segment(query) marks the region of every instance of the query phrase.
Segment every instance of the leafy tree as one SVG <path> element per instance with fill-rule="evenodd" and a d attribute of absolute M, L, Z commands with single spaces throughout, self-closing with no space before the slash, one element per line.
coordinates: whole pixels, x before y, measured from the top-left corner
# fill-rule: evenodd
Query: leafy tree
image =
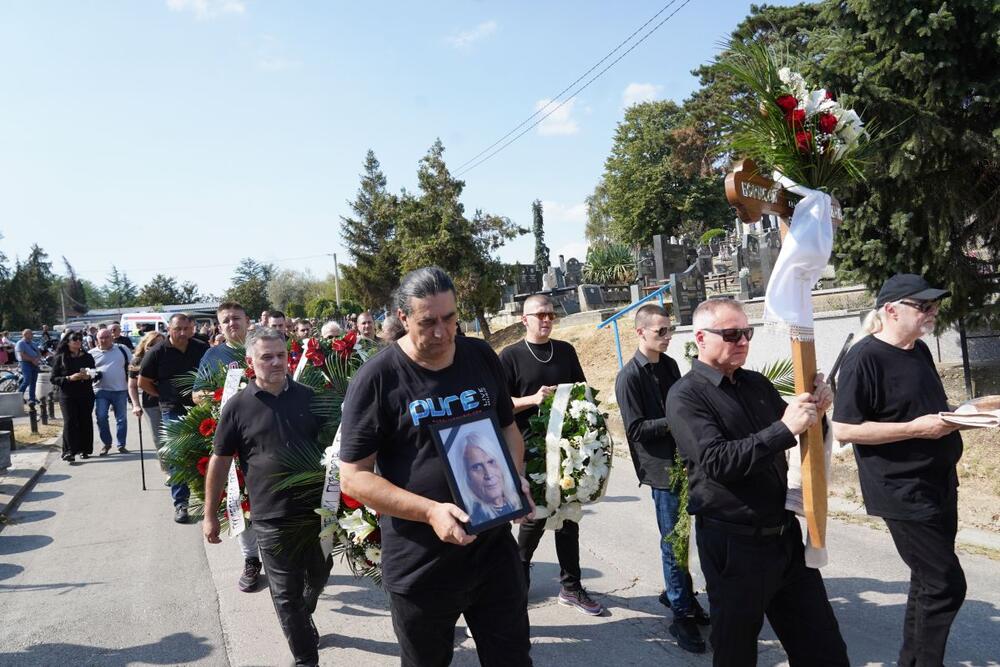
<path fill-rule="evenodd" d="M 544 243 L 543 212 L 542 202 L 537 199 L 532 204 L 532 212 L 533 224 L 532 229 L 535 240 L 535 266 L 543 273 L 548 271 L 551 265 L 550 260 L 550 251 L 547 245 Z"/>
<path fill-rule="evenodd" d="M 608 207 L 607 189 L 603 177 L 595 187 L 593 193 L 586 197 L 587 215 L 587 220 L 585 228 L 585 237 L 589 243 L 606 242 L 610 240 L 611 216 Z"/>
<path fill-rule="evenodd" d="M 341 265 L 344 281 L 361 300 L 373 307 L 389 304 L 391 292 L 398 286 L 399 274 L 399 255 L 396 242 L 396 220 L 398 213 L 398 200 L 386 189 L 387 182 L 374 152 L 369 150 L 366 156 L 360 186 L 354 201 L 349 203 L 353 212 L 354 217 L 342 217 L 341 233 L 354 265 Z"/>
<path fill-rule="evenodd" d="M 504 267 L 495 257 L 495 252 L 508 241 L 527 231 L 506 218 L 477 211 L 472 220 L 466 217 L 460 199 L 465 183 L 453 177 L 448 170 L 443 158 L 444 146 L 438 139 L 421 160 L 418 169 L 419 193 L 405 194 L 401 197 L 398 233 L 400 256 L 400 270 L 404 272 L 427 265 L 437 265 L 449 273 L 456 285 L 460 311 L 463 317 L 475 317 L 479 319 L 484 338 L 489 339 L 490 333 L 484 313 L 498 307 L 501 296 L 499 282 L 504 275 Z"/>
<path fill-rule="evenodd" d="M 260 263 L 250 258 L 243 258 L 235 269 L 231 288 L 226 291 L 223 298 L 228 301 L 235 301 L 243 305 L 250 318 L 257 318 L 260 312 L 272 308 L 267 295 L 267 287 L 274 273 L 273 265 L 266 263 Z"/>
<path fill-rule="evenodd" d="M 306 311 L 304 305 L 298 302 L 289 302 L 286 306 L 284 311 L 288 317 L 297 318 L 306 317 Z"/>
<path fill-rule="evenodd" d="M 142 305 L 151 306 L 176 304 L 185 303 L 182 292 L 178 286 L 176 278 L 158 273 L 142 288 L 138 296 L 138 300 Z"/>
<path fill-rule="evenodd" d="M 198 285 L 191 281 L 185 281 L 180 284 L 179 288 L 180 302 L 185 304 L 196 303 L 206 300 L 206 295 L 203 295 L 200 291 Z"/>
<path fill-rule="evenodd" d="M 319 296 L 320 290 L 320 284 L 307 272 L 286 269 L 275 271 L 268 283 L 267 292 L 269 301 L 279 310 L 287 311 L 290 303 L 304 304 L 313 297 Z"/>
<path fill-rule="evenodd" d="M 138 288 L 127 276 L 124 272 L 119 272 L 116 266 L 112 265 L 110 273 L 103 288 L 104 302 L 110 307 L 119 308 L 123 308 L 135 306 L 138 295 Z"/>
<path fill-rule="evenodd" d="M 22 263 L 18 261 L 9 283 L 9 302 L 11 309 L 11 321 L 18 326 L 35 327 L 41 324 L 55 322 L 60 311 L 57 281 L 47 254 L 35 243 L 31 247 L 28 258 Z"/>

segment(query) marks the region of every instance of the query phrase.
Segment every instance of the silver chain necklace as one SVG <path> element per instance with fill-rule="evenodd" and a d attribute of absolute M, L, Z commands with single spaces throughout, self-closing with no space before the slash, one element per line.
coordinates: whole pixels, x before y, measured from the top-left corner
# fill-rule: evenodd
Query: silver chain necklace
<path fill-rule="evenodd" d="M 529 343 L 525 337 L 524 341 L 531 355 L 534 359 L 540 363 L 546 364 L 550 362 L 554 355 L 554 348 L 553 344 L 551 340 L 549 341 L 550 349 L 550 355 L 548 359 L 544 360 L 535 355 Z"/>

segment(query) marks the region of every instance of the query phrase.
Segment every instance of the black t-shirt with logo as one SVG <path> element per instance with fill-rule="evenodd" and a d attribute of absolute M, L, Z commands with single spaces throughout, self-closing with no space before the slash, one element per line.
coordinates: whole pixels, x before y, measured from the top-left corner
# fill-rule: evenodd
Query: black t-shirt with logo
<path fill-rule="evenodd" d="M 946 395 L 929 350 L 923 341 L 918 340 L 912 349 L 906 350 L 887 343 L 874 336 L 868 336 L 853 346 L 846 356 L 838 378 L 834 414 L 834 421 L 853 424 L 866 422 L 907 422 L 919 417 L 949 409 Z M 864 500 L 868 514 L 893 519 L 923 520 L 934 517 L 956 506 L 958 481 L 956 467 L 963 450 L 962 438 L 957 431 L 936 440 L 914 438 L 878 445 L 854 445 Z"/>
<path fill-rule="evenodd" d="M 498 357 L 504 369 L 507 381 L 507 386 L 511 396 L 522 397 L 533 395 L 543 386 L 582 382 L 586 381 L 577 353 L 570 343 L 552 339 L 546 344 L 532 344 L 524 339 L 503 349 Z M 538 408 L 533 406 L 516 414 L 515 419 L 523 436 L 527 434 L 530 418 L 538 413 Z"/>
<path fill-rule="evenodd" d="M 417 365 L 394 343 L 365 363 L 351 380 L 344 402 L 340 432 L 342 461 L 354 462 L 375 454 L 379 474 L 398 487 L 438 502 L 454 502 L 443 463 L 438 454 L 430 427 L 472 414 L 495 414 L 502 428 L 513 422 L 513 408 L 497 356 L 485 342 L 474 338 L 456 337 L 454 362 L 448 367 L 434 372 Z M 510 553 L 492 548 L 501 540 L 512 540 L 509 523 L 480 533 L 470 545 L 460 546 L 442 542 L 429 524 L 382 515 L 381 520 L 383 582 L 389 591 L 399 593 L 418 591 L 453 591 L 473 581 L 475 573 L 488 564 L 495 553 Z"/>

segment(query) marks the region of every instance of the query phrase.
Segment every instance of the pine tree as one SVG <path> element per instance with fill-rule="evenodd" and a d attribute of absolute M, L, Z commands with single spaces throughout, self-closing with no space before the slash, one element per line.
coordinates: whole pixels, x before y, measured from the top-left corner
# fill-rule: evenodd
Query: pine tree
<path fill-rule="evenodd" d="M 342 217 L 341 233 L 354 265 L 342 265 L 344 279 L 349 285 L 351 290 L 361 298 L 367 307 L 380 307 L 389 303 L 391 294 L 398 284 L 399 274 L 398 270 L 399 262 L 396 240 L 396 217 L 398 213 L 397 199 L 387 191 L 387 182 L 374 152 L 370 149 L 366 156 L 360 186 L 354 201 L 349 203 L 353 212 L 353 217 Z"/>
<path fill-rule="evenodd" d="M 114 308 L 125 308 L 135 306 L 138 293 L 138 288 L 127 276 L 124 272 L 119 272 L 116 266 L 112 265 L 110 274 L 103 289 L 104 299 L 107 306 Z"/>
<path fill-rule="evenodd" d="M 181 291 L 178 287 L 176 278 L 158 273 L 143 287 L 138 296 L 138 300 L 145 306 L 158 306 L 184 303 Z"/>
<path fill-rule="evenodd" d="M 251 258 L 243 258 L 235 269 L 232 285 L 225 293 L 223 297 L 224 301 L 234 301 L 243 305 L 250 319 L 256 319 L 262 311 L 271 308 L 267 293 L 267 287 L 274 273 L 273 264 L 259 263 Z"/>
<path fill-rule="evenodd" d="M 31 247 L 28 258 L 22 263 L 17 261 L 14 273 L 10 281 L 11 320 L 19 326 L 34 328 L 42 324 L 48 324 L 56 321 L 59 313 L 57 282 L 47 255 L 38 245 L 34 243 Z"/>
<path fill-rule="evenodd" d="M 92 307 L 88 302 L 88 296 L 82 281 L 78 278 L 73 267 L 64 255 L 62 258 L 66 271 L 66 275 L 59 287 L 63 292 L 62 297 L 65 301 L 67 310 L 79 314 L 85 313 Z"/>
<path fill-rule="evenodd" d="M 533 227 L 532 228 L 535 239 L 535 266 L 543 273 L 548 271 L 551 265 L 550 258 L 550 250 L 544 242 L 543 213 L 542 201 L 536 199 L 532 204 Z"/>

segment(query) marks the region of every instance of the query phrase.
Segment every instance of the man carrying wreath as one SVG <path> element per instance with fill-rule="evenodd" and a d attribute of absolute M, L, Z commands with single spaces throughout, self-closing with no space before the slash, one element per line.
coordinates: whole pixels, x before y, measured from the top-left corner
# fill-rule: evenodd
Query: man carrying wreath
<path fill-rule="evenodd" d="M 575 349 L 568 342 L 550 339 L 556 316 L 552 302 L 545 295 L 532 295 L 525 300 L 521 319 L 526 329 L 525 338 L 501 351 L 499 358 L 506 374 L 508 388 L 512 398 L 516 422 L 523 439 L 527 439 L 530 429 L 530 418 L 538 413 L 540 404 L 553 393 L 559 384 L 587 382 Z M 604 610 L 602 605 L 591 598 L 581 583 L 579 524 L 567 519 L 555 533 L 555 546 L 560 569 L 561 590 L 558 597 L 559 604 L 570 606 L 587 615 L 600 615 Z M 518 531 L 518 548 L 529 586 L 531 559 L 545 531 L 545 518 L 523 523 Z"/>
<path fill-rule="evenodd" d="M 682 649 L 696 653 L 703 653 L 706 647 L 697 625 L 707 625 L 710 620 L 693 595 L 691 578 L 686 564 L 676 562 L 673 547 L 667 540 L 678 519 L 681 501 L 671 482 L 671 470 L 675 458 L 676 444 L 666 416 L 666 398 L 670 388 L 682 377 L 677 363 L 665 353 L 671 339 L 673 329 L 667 311 L 657 303 L 640 306 L 635 316 L 635 328 L 639 343 L 636 353 L 617 375 L 615 387 L 616 398 L 621 412 L 631 456 L 640 485 L 648 485 L 651 489 L 660 535 L 660 548 L 665 589 L 660 598 L 673 612 L 674 620 L 669 629 Z"/>
<path fill-rule="evenodd" d="M 846 667 L 850 662 L 819 570 L 806 568 L 802 533 L 795 515 L 785 509 L 788 466 L 785 452 L 797 444 L 796 436 L 806 431 L 832 403 L 832 392 L 818 375 L 813 393 L 802 393 L 787 403 L 764 375 L 743 369 L 753 333 L 741 303 L 731 299 L 712 299 L 702 302 L 692 314 L 698 353 L 690 372 L 672 386 L 667 397 L 667 419 L 689 472 L 689 513 L 695 516 L 697 548 L 709 598 L 714 666 L 719 667 L 743 667 L 757 665 L 757 639 L 766 616 L 787 653 L 790 667 Z"/>
<path fill-rule="evenodd" d="M 472 535 L 465 531 L 471 517 L 457 505 L 448 481 L 448 463 L 439 454 L 433 438 L 456 419 L 477 414 L 490 421 L 495 417 L 512 460 L 523 472 L 523 443 L 516 425 L 502 367 L 492 349 L 482 340 L 456 336 L 457 310 L 454 283 L 439 267 L 425 267 L 406 274 L 397 290 L 397 314 L 407 333 L 366 362 L 351 380 L 344 400 L 341 427 L 340 474 L 342 491 L 381 515 L 383 585 L 388 592 L 391 613 L 404 667 L 444 667 L 452 661 L 456 621 L 463 614 L 474 638 L 480 663 L 485 667 L 525 667 L 531 665 L 526 587 L 510 525 L 505 523 Z M 529 487 L 522 476 L 520 483 L 526 495 Z"/>

